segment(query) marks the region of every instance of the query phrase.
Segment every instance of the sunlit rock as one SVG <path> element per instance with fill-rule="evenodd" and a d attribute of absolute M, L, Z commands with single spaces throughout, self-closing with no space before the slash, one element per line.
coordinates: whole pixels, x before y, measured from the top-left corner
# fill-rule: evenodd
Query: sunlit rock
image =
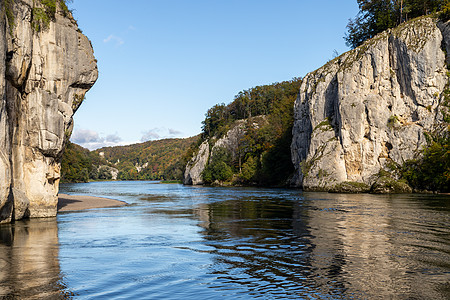
<path fill-rule="evenodd" d="M 0 79 L 0 222 L 7 222 L 27 217 L 47 217 L 56 215 L 57 198 L 60 173 L 60 162 L 63 150 L 73 128 L 73 121 L 72 117 L 84 98 L 85 93 L 92 87 L 98 76 L 97 66 L 90 41 L 81 32 L 68 10 L 58 6 L 54 19 L 39 25 L 33 16 L 33 12 L 44 7 L 39 1 L 15 1 L 13 5 L 1 1 L 1 12 L 5 9 L 15 17 L 11 20 L 4 13 L 0 19 L 0 65 L 1 74 Z"/>
<path fill-rule="evenodd" d="M 319 69 L 306 75 L 303 80 L 294 110 L 295 120 L 293 129 L 292 158 L 296 170 L 294 185 L 311 190 L 329 190 L 336 185 L 343 182 L 354 182 L 372 185 L 377 179 L 377 174 L 382 170 L 415 158 L 426 143 L 426 133 L 432 130 L 442 119 L 439 106 L 441 102 L 442 93 L 448 81 L 445 53 L 441 46 L 450 43 L 449 24 L 437 24 L 437 20 L 430 17 L 422 17 L 380 34 L 357 48 L 334 59 Z"/>

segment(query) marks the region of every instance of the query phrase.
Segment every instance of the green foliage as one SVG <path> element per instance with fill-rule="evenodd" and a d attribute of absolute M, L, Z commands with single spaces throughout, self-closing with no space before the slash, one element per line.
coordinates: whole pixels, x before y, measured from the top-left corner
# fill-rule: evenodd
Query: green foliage
<path fill-rule="evenodd" d="M 64 16 L 67 16 L 69 11 L 65 0 L 35 0 L 35 6 L 32 10 L 32 25 L 33 29 L 37 32 L 49 29 L 50 22 L 55 21 L 57 9 L 60 8 Z M 36 6 L 40 2 L 41 6 Z"/>
<path fill-rule="evenodd" d="M 444 5 L 442 10 L 439 16 L 441 20 L 446 21 L 448 21 L 450 18 L 450 1 L 446 1 L 445 5 Z"/>
<path fill-rule="evenodd" d="M 396 127 L 394 126 L 399 123 L 399 119 L 397 115 L 394 115 L 388 118 L 387 126 L 390 128 Z"/>
<path fill-rule="evenodd" d="M 231 155 L 227 149 L 223 148 L 217 148 L 214 152 L 210 159 L 209 163 L 203 171 L 202 175 L 204 182 L 208 184 L 212 183 L 216 181 L 223 182 L 227 181 L 231 179 L 233 175 L 233 171 L 230 166 L 231 160 Z"/>
<path fill-rule="evenodd" d="M 245 182 L 252 182 L 254 179 L 256 175 L 257 167 L 257 160 L 255 159 L 251 156 L 249 156 L 246 162 L 242 165 L 242 169 L 240 174 L 239 175 L 240 179 L 244 181 Z"/>
<path fill-rule="evenodd" d="M 4 0 L 4 6 L 3 8 L 5 12 L 8 22 L 10 30 L 11 34 L 13 29 L 15 25 L 15 18 L 13 10 L 13 5 L 14 7 L 15 0 Z"/>
<path fill-rule="evenodd" d="M 440 106 L 443 119 L 443 123 L 439 124 L 438 129 L 427 134 L 428 144 L 421 152 L 421 158 L 407 161 L 400 168 L 402 178 L 406 179 L 411 186 L 418 190 L 428 190 L 446 192 L 450 192 L 450 76 L 447 88 L 443 91 Z"/>
<path fill-rule="evenodd" d="M 86 182 L 90 180 L 108 180 L 112 179 L 110 166 L 119 170 L 118 179 L 123 180 L 182 180 L 185 167 L 193 152 L 193 149 L 200 137 L 196 136 L 188 139 L 169 139 L 157 141 L 153 141 L 125 146 L 108 147 L 92 151 L 85 149 L 78 145 L 69 142 L 64 153 L 62 163 L 62 179 L 66 182 Z M 137 166 L 142 168 L 138 171 Z"/>
<path fill-rule="evenodd" d="M 219 137 L 225 133 L 227 128 L 235 121 L 249 118 L 261 115 L 276 115 L 281 119 L 277 121 L 276 130 L 280 130 L 280 126 L 287 122 L 286 117 L 288 118 L 293 114 L 285 110 L 287 105 L 291 111 L 291 105 L 297 96 L 301 82 L 301 78 L 295 78 L 289 81 L 286 81 L 269 85 L 259 86 L 239 92 L 235 97 L 234 101 L 227 105 L 223 103 L 214 106 L 205 114 L 205 119 L 202 123 L 203 137 L 207 138 L 215 136 Z"/>
<path fill-rule="evenodd" d="M 107 163 L 97 154 L 89 151 L 89 150 L 68 141 L 65 151 L 63 155 L 61 166 L 61 182 L 87 182 L 90 180 L 95 180 L 99 179 L 99 173 L 97 170 L 99 166 Z"/>
<path fill-rule="evenodd" d="M 410 185 L 419 190 L 430 190 L 435 191 L 450 192 L 450 140 L 447 136 L 447 139 L 442 141 L 432 141 L 430 145 L 423 150 L 423 157 L 419 159 L 406 161 L 402 169 L 402 176 L 407 180 Z"/>
<path fill-rule="evenodd" d="M 107 168 L 107 166 L 102 165 L 104 166 L 100 166 L 97 172 L 97 178 L 100 180 L 108 180 L 112 179 L 112 176 L 109 170 L 109 168 Z"/>
<path fill-rule="evenodd" d="M 119 170 L 118 179 L 123 180 L 182 180 L 185 167 L 188 161 L 193 156 L 195 145 L 198 145 L 199 136 L 186 139 L 167 139 L 147 142 L 124 146 L 108 147 L 103 148 L 93 151 L 98 154 L 103 153 L 105 159 Z M 139 172 L 137 167 L 140 168 Z"/>
<path fill-rule="evenodd" d="M 241 92 L 236 95 L 234 101 L 227 105 L 219 104 L 209 109 L 203 122 L 203 138 L 221 137 L 234 126 L 243 126 L 245 134 L 238 142 L 238 150 L 230 164 L 231 168 L 238 174 L 239 181 L 244 184 L 275 185 L 284 184 L 294 170 L 291 160 L 290 145 L 292 138 L 293 114 L 293 104 L 297 97 L 301 82 L 301 78 L 295 78 L 289 81 L 256 87 Z M 242 124 L 238 125 L 238 120 L 247 120 Z M 209 176 L 210 172 L 205 174 Z"/>
<path fill-rule="evenodd" d="M 355 48 L 360 45 L 365 41 L 373 37 L 377 34 L 387 29 L 392 28 L 407 20 L 424 15 L 443 10 L 443 17 L 447 16 L 449 7 L 448 0 L 357 0 L 360 10 L 357 16 L 349 21 L 347 28 L 348 32 L 344 37 L 348 46 Z"/>

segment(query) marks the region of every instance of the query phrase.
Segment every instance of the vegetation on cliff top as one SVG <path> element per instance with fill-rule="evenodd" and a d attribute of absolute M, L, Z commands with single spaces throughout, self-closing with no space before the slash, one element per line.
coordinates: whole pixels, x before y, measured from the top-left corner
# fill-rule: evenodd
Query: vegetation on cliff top
<path fill-rule="evenodd" d="M 403 22 L 421 16 L 436 12 L 441 11 L 441 17 L 447 20 L 450 10 L 450 0 L 357 0 L 360 10 L 358 14 L 354 19 L 350 19 L 347 28 L 348 32 L 345 36 L 346 44 L 354 49 L 365 41 L 386 30 L 397 26 Z"/>
<path fill-rule="evenodd" d="M 56 15 L 58 7 L 60 8 L 62 13 L 66 16 L 69 15 L 69 11 L 67 3 L 74 1 L 72 0 L 35 0 L 33 3 L 31 19 L 32 24 L 32 28 L 37 32 L 45 30 L 49 27 L 50 22 L 55 20 Z M 6 15 L 8 21 L 8 25 L 10 29 L 14 28 L 15 24 L 14 5 L 17 0 L 3 0 L 4 4 L 3 8 Z"/>
<path fill-rule="evenodd" d="M 224 153 L 222 149 L 213 155 L 203 174 L 203 178 L 206 183 L 211 183 L 215 181 L 228 181 L 232 180 L 237 184 L 280 185 L 285 183 L 294 170 L 291 160 L 290 145 L 292 140 L 293 112 L 294 102 L 297 97 L 301 82 L 301 78 L 295 78 L 289 81 L 259 86 L 239 92 L 233 101 L 227 105 L 223 104 L 218 104 L 209 109 L 203 122 L 203 130 L 202 137 L 206 139 L 222 137 L 239 120 L 246 120 L 244 124 L 244 135 L 238 142 L 239 146 L 236 154 L 232 155 Z M 260 119 L 256 116 L 265 116 Z"/>
<path fill-rule="evenodd" d="M 66 3 L 72 0 L 39 0 L 35 1 L 35 6 L 32 10 L 32 23 L 33 29 L 37 32 L 48 29 L 50 22 L 55 20 L 57 10 L 58 6 L 66 17 L 70 13 Z M 40 2 L 41 6 L 37 6 L 36 2 Z"/>

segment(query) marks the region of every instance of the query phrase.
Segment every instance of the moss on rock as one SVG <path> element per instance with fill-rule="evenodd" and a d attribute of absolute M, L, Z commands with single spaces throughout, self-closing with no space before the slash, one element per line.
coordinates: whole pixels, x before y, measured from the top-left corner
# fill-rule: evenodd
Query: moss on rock
<path fill-rule="evenodd" d="M 345 181 L 347 182 L 342 182 L 335 185 L 329 190 L 329 192 L 334 193 L 365 193 L 369 192 L 371 187 L 365 183 L 349 181 Z"/>
<path fill-rule="evenodd" d="M 404 193 L 412 193 L 412 188 L 407 184 L 405 180 L 397 180 L 387 176 L 380 176 L 371 187 L 370 189 L 370 193 L 379 194 L 383 194 Z"/>

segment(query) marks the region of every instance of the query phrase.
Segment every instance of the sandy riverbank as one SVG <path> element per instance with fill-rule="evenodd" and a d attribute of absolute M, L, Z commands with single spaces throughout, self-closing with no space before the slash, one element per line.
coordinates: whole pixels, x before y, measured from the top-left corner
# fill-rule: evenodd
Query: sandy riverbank
<path fill-rule="evenodd" d="M 57 208 L 58 212 L 71 211 L 77 211 L 81 210 L 97 208 L 116 207 L 126 205 L 126 203 L 122 201 L 111 199 L 98 197 L 88 196 L 75 195 L 59 194 L 59 196 Z"/>

